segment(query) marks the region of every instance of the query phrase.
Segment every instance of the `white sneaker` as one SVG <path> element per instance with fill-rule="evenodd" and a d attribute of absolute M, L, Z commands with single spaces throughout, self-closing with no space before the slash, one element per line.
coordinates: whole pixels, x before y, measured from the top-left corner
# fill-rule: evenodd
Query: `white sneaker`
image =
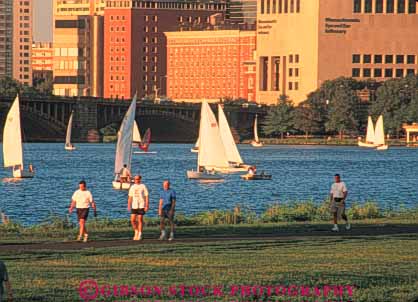
<path fill-rule="evenodd" d="M 170 233 L 169 239 L 168 240 L 170 241 L 174 240 L 174 233 Z"/>
<path fill-rule="evenodd" d="M 166 235 L 165 231 L 162 231 L 160 236 L 159 239 L 160 240 L 165 240 L 166 239 Z"/>
<path fill-rule="evenodd" d="M 85 244 L 88 240 L 88 234 L 85 234 L 84 237 L 83 241 Z"/>
<path fill-rule="evenodd" d="M 134 235 L 133 240 L 138 240 L 138 233 L 139 233 L 136 229 Z"/>
<path fill-rule="evenodd" d="M 82 235 L 78 235 L 76 240 L 79 242 L 83 241 L 82 240 Z"/>
<path fill-rule="evenodd" d="M 338 225 L 334 225 L 334 228 L 333 226 L 332 231 L 337 232 L 339 231 L 339 229 Z"/>
<path fill-rule="evenodd" d="M 350 230 L 351 228 L 351 224 L 349 223 L 347 223 L 345 227 L 347 229 L 345 230 Z"/>
<path fill-rule="evenodd" d="M 139 232 L 137 238 L 137 240 L 142 240 L 143 239 L 142 236 L 142 232 Z"/>

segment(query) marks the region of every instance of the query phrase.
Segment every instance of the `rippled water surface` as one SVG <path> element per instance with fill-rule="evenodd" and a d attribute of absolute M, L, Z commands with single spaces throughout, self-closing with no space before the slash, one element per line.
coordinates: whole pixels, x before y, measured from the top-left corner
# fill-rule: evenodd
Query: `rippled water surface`
<path fill-rule="evenodd" d="M 395 207 L 403 204 L 409 207 L 418 204 L 418 149 L 392 148 L 385 152 L 349 147 L 289 146 L 274 146 L 256 149 L 246 145 L 239 145 L 242 156 L 246 162 L 257 165 L 259 171 L 266 170 L 274 176 L 272 181 L 245 182 L 240 179 L 238 175 L 228 175 L 223 183 L 207 184 L 187 180 L 185 176 L 186 170 L 196 167 L 196 154 L 189 152 L 192 145 L 180 144 L 153 144 L 150 149 L 159 153 L 152 155 L 133 154 L 132 172 L 141 172 L 144 182 L 150 190 L 151 215 L 156 215 L 160 188 L 163 180 L 167 178 L 171 180 L 178 197 L 178 211 L 189 214 L 214 209 L 228 209 L 239 203 L 247 205 L 259 213 L 271 204 L 279 202 L 311 199 L 320 203 L 327 195 L 335 173 L 340 173 L 349 190 L 349 201 L 358 201 L 375 200 L 385 207 Z M 73 192 L 78 186 L 78 180 L 85 179 L 97 202 L 101 216 L 116 217 L 127 217 L 126 205 L 127 193 L 113 190 L 111 183 L 113 176 L 115 146 L 111 144 L 77 144 L 78 150 L 73 152 L 65 151 L 63 144 L 25 144 L 26 163 L 32 162 L 37 170 L 35 179 L 11 182 L 6 178 L 11 176 L 11 170 L 1 169 L 0 207 L 11 218 L 27 224 L 37 223 L 49 216 L 51 212 L 65 216 Z"/>

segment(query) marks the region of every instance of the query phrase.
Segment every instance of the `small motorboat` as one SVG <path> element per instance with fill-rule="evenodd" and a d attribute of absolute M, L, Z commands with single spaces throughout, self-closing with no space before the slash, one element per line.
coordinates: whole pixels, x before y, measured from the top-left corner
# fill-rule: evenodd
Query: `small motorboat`
<path fill-rule="evenodd" d="M 241 178 L 245 180 L 270 180 L 272 179 L 272 175 L 268 174 L 262 173 L 260 174 L 249 174 L 241 175 Z"/>

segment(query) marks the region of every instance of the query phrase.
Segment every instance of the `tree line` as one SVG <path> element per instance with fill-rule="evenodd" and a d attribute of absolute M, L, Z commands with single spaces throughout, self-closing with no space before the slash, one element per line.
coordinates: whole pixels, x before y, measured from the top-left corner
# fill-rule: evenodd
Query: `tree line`
<path fill-rule="evenodd" d="M 35 86 L 28 86 L 22 84 L 16 80 L 9 77 L 0 78 L 0 96 L 5 97 L 15 97 L 17 94 L 30 97 L 36 97 L 52 95 L 52 81 L 48 80 L 40 80 L 36 81 Z"/>
<path fill-rule="evenodd" d="M 327 81 L 318 89 L 308 95 L 306 100 L 295 106 L 287 96 L 283 95 L 279 97 L 277 104 L 271 106 L 264 121 L 262 129 L 266 136 L 283 138 L 286 133 L 310 135 L 333 135 L 338 134 L 341 139 L 345 135 L 355 135 L 364 134 L 367 122 L 367 116 L 371 115 L 375 121 L 379 115 L 383 115 L 385 123 L 385 131 L 392 136 L 399 136 L 402 131 L 402 124 L 407 123 L 418 122 L 418 75 L 411 75 L 404 78 L 391 79 L 384 82 L 369 81 L 360 81 L 350 78 L 343 77 Z M 370 96 L 369 100 L 365 101 L 360 98 L 359 91 L 368 89 Z"/>

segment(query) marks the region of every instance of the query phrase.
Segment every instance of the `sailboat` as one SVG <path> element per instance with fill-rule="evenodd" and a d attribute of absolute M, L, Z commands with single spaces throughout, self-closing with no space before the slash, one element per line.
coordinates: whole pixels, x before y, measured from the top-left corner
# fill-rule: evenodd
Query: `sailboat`
<path fill-rule="evenodd" d="M 254 139 L 251 143 L 252 146 L 255 147 L 262 147 L 263 145 L 263 143 L 259 140 L 258 133 L 258 115 L 255 116 L 254 127 Z"/>
<path fill-rule="evenodd" d="M 375 142 L 374 144 L 375 138 L 375 131 L 373 123 L 371 116 L 369 116 L 368 119 L 368 123 L 367 127 L 366 138 L 365 142 L 362 142 L 360 139 L 358 142 L 358 146 L 363 147 L 367 147 L 372 148 L 376 147 Z"/>
<path fill-rule="evenodd" d="M 115 169 L 114 167 L 115 178 L 112 183 L 113 189 L 128 190 L 132 184 L 129 182 L 120 182 L 120 172 L 125 164 L 130 172 L 131 168 L 132 150 L 133 135 L 133 131 L 135 119 L 136 105 L 137 96 L 135 95 L 129 108 L 125 115 L 117 135 L 118 138 L 116 147 L 115 162 Z"/>
<path fill-rule="evenodd" d="M 71 151 L 76 150 L 76 148 L 71 142 L 72 125 L 73 119 L 73 113 L 75 112 L 71 112 L 71 113 L 67 127 L 66 137 L 65 150 Z"/>
<path fill-rule="evenodd" d="M 133 144 L 140 144 L 141 142 L 141 136 L 140 134 L 138 125 L 136 121 L 134 121 L 133 136 Z"/>
<path fill-rule="evenodd" d="M 200 138 L 198 138 L 195 144 L 195 145 L 191 150 L 191 152 L 196 153 L 197 153 L 199 149 L 198 149 Z"/>
<path fill-rule="evenodd" d="M 376 123 L 375 132 L 375 136 L 374 143 L 376 147 L 377 150 L 386 150 L 388 149 L 388 145 L 385 142 L 385 137 L 383 120 L 383 116 L 381 115 L 380 115 Z"/>
<path fill-rule="evenodd" d="M 244 164 L 234 139 L 230 128 L 224 112 L 221 105 L 218 105 L 219 130 L 221 137 L 225 150 L 226 155 L 230 166 L 227 170 L 223 169 L 219 171 L 226 172 L 244 172 L 248 170 L 249 166 Z"/>
<path fill-rule="evenodd" d="M 228 169 L 229 165 L 226 153 L 220 134 L 218 125 L 216 118 L 209 105 L 205 100 L 202 103 L 200 124 L 198 145 L 199 151 L 198 150 L 197 171 L 190 170 L 186 172 L 189 179 L 212 180 L 223 180 L 222 176 L 215 173 L 215 169 Z"/>
<path fill-rule="evenodd" d="M 4 167 L 13 167 L 13 178 L 30 178 L 34 177 L 34 171 L 24 171 L 23 157 L 23 149 L 21 129 L 20 111 L 19 102 L 19 96 L 16 97 L 10 109 L 6 118 L 3 135 L 3 155 Z"/>
<path fill-rule="evenodd" d="M 138 125 L 135 120 L 134 124 L 133 133 L 133 144 L 138 146 L 142 151 L 135 151 L 132 153 L 137 154 L 155 154 L 158 152 L 152 152 L 148 151 L 151 139 L 151 130 L 148 128 L 145 133 L 143 138 L 141 140 L 141 137 Z"/>

